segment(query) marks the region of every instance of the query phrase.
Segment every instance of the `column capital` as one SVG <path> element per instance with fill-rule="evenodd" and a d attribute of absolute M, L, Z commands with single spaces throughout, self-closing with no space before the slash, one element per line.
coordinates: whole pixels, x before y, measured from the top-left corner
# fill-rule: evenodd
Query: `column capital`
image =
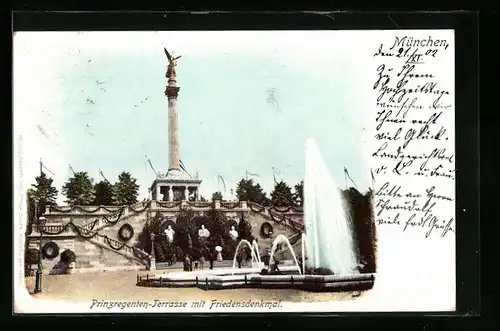
<path fill-rule="evenodd" d="M 167 86 L 165 92 L 165 94 L 169 99 L 173 98 L 177 98 L 180 87 L 171 86 Z"/>

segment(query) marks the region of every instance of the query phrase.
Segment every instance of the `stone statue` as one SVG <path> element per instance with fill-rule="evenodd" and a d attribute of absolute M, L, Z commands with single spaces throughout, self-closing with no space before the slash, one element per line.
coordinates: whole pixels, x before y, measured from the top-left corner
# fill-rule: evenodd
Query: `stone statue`
<path fill-rule="evenodd" d="M 208 229 L 206 229 L 204 225 L 201 225 L 201 227 L 198 231 L 198 236 L 201 238 L 208 238 L 210 235 L 210 233 Z"/>
<path fill-rule="evenodd" d="M 173 57 L 173 52 L 172 55 L 164 48 L 165 53 L 168 59 L 169 63 L 167 70 L 166 76 L 167 78 L 176 77 L 175 66 L 177 65 L 176 61 L 182 56 Z"/>
<path fill-rule="evenodd" d="M 236 231 L 234 226 L 231 226 L 231 228 L 229 232 L 230 235 L 233 240 L 237 240 L 237 239 L 239 236 L 238 232 Z"/>
<path fill-rule="evenodd" d="M 166 236 L 168 242 L 170 243 L 172 242 L 174 238 L 175 232 L 172 228 L 171 225 L 168 225 L 168 228 L 164 230 L 164 232 Z"/>

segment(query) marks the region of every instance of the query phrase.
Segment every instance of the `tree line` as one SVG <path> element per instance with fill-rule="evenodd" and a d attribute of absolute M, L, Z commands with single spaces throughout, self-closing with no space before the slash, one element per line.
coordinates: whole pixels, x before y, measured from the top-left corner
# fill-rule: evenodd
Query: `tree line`
<path fill-rule="evenodd" d="M 236 194 L 238 201 L 251 201 L 266 206 L 272 205 L 275 206 L 302 206 L 303 202 L 303 181 L 296 183 L 293 190 L 285 181 L 276 182 L 272 191 L 269 196 L 268 196 L 259 183 L 254 183 L 252 179 L 242 179 L 237 183 Z M 212 200 L 224 200 L 221 192 L 215 192 L 212 196 Z"/>
<path fill-rule="evenodd" d="M 131 176 L 130 172 L 122 172 L 118 177 L 115 183 L 104 180 L 97 182 L 86 172 L 75 172 L 64 184 L 61 189 L 62 194 L 66 197 L 65 203 L 72 205 L 129 205 L 138 202 L 139 185 L 137 183 L 137 179 Z M 37 217 L 44 213 L 46 206 L 51 205 L 55 205 L 59 192 L 53 185 L 53 179 L 42 173 L 35 178 L 35 182 L 27 192 L 29 209 L 29 219 L 33 219 L 35 212 Z"/>

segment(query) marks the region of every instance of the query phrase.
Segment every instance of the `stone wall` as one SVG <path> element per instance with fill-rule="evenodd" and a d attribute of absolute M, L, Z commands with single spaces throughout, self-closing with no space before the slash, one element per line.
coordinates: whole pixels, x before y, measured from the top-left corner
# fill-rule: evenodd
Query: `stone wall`
<path fill-rule="evenodd" d="M 103 216 L 113 213 L 119 207 L 109 207 L 110 212 L 101 208 L 97 210 L 97 206 L 86 206 L 85 210 L 77 209 L 65 212 L 53 210 L 45 214 L 49 224 L 63 226 L 71 221 L 80 226 L 88 224 L 96 219 L 102 219 L 97 225 L 99 235 L 122 242 L 118 234 L 121 227 L 125 224 L 130 224 L 134 232 L 133 237 L 125 243 L 130 246 L 135 246 L 147 220 L 153 218 L 158 211 L 164 216 L 175 220 L 178 210 L 174 208 L 162 208 L 153 201 L 144 211 L 135 212 L 125 206 L 123 215 L 116 224 L 107 224 L 102 221 Z M 81 272 L 87 270 L 107 270 L 143 268 L 143 264 L 132 255 L 122 254 L 114 250 L 105 244 L 105 240 L 97 241 L 81 238 L 69 227 L 66 231 L 58 235 L 44 235 L 43 244 L 53 240 L 60 248 L 59 255 L 66 249 L 72 249 L 76 256 L 76 272 Z M 220 202 L 215 201 L 216 207 L 225 213 L 228 219 L 239 220 L 243 211 L 252 227 L 253 236 L 258 240 L 261 256 L 266 256 L 273 241 L 277 235 L 282 234 L 289 237 L 298 232 L 289 226 L 276 222 L 268 215 L 253 211 L 247 207 L 246 202 L 241 202 L 237 208 L 221 208 Z M 51 260 L 43 259 L 43 273 L 64 273 L 66 266 L 60 264 L 60 255 Z M 268 221 L 273 227 L 273 235 L 269 238 L 264 238 L 261 234 L 261 225 Z M 35 229 L 28 238 L 30 247 L 38 248 L 38 234 Z M 293 259 L 288 249 L 284 249 L 281 254 L 277 255 L 279 259 Z M 293 246 L 297 259 L 301 257 L 300 238 Z M 207 212 L 211 207 L 195 207 L 200 212 Z M 300 215 L 292 215 L 288 218 L 300 220 Z M 136 210 L 143 209 L 135 206 Z"/>
<path fill-rule="evenodd" d="M 263 214 L 250 211 L 248 215 L 248 220 L 252 227 L 252 231 L 253 235 L 258 240 L 261 257 L 267 255 L 270 248 L 274 240 L 279 234 L 283 234 L 288 238 L 297 233 L 297 231 L 286 225 L 275 222 L 271 218 L 264 215 Z M 271 224 L 273 228 L 273 233 L 270 238 L 266 238 L 261 235 L 261 226 L 266 222 Z M 301 239 L 299 238 L 292 247 L 298 260 L 302 259 L 301 258 Z M 292 256 L 289 250 L 285 248 L 284 253 L 278 255 L 278 258 L 283 259 L 291 260 Z M 283 246 L 287 246 L 284 243 Z"/>
<path fill-rule="evenodd" d="M 77 257 L 76 262 L 76 268 L 79 269 L 83 268 L 98 269 L 104 270 L 108 268 L 121 267 L 142 266 L 142 264 L 135 260 L 111 250 L 105 246 L 100 246 L 82 238 L 75 238 L 75 253 Z"/>
<path fill-rule="evenodd" d="M 59 249 L 59 255 L 51 259 L 45 258 L 45 256 L 42 260 L 42 270 L 44 274 L 58 274 L 65 273 L 67 266 L 60 261 L 60 257 L 61 253 L 68 249 L 75 251 L 75 235 L 59 235 L 61 236 L 42 237 L 42 247 L 46 244 L 50 242 L 54 242 L 58 245 Z M 28 239 L 29 240 L 28 245 L 29 248 L 33 248 L 39 250 L 39 246 L 40 240 L 38 236 L 29 236 Z"/>

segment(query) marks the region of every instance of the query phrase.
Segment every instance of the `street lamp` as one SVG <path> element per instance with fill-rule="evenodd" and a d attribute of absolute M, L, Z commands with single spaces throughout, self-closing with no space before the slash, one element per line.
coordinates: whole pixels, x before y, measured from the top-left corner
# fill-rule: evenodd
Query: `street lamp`
<path fill-rule="evenodd" d="M 41 284 L 42 280 L 42 239 L 44 227 L 47 220 L 45 217 L 42 216 L 38 218 L 37 223 L 37 227 L 39 234 L 39 251 L 38 266 L 36 274 L 36 281 L 35 286 L 34 293 L 38 293 L 42 292 Z"/>
<path fill-rule="evenodd" d="M 272 238 L 273 232 L 272 230 L 267 234 L 269 234 L 269 238 L 270 242 L 269 251 L 268 256 L 269 254 L 268 267 L 269 268 L 271 268 L 272 258 L 271 253 L 272 255 L 272 246 L 273 242 Z"/>
<path fill-rule="evenodd" d="M 151 255 L 154 259 L 155 257 L 155 251 L 154 247 L 155 239 L 156 235 L 152 232 L 150 234 L 150 238 L 152 247 L 151 250 Z"/>

